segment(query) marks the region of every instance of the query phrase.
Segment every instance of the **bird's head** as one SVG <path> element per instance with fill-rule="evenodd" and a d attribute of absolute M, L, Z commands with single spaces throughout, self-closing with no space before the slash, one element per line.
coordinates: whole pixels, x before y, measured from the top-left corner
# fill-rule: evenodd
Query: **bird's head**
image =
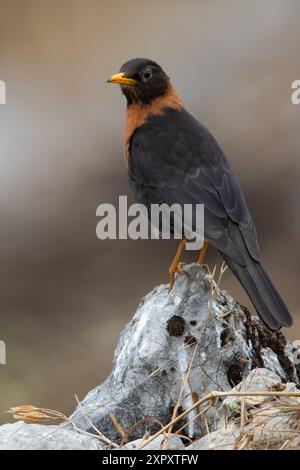
<path fill-rule="evenodd" d="M 129 105 L 133 103 L 149 104 L 157 98 L 165 95 L 169 89 L 170 83 L 169 78 L 160 66 L 154 61 L 147 59 L 136 58 L 124 63 L 121 68 L 119 73 L 109 78 L 108 83 L 115 83 L 120 85 L 123 93 L 126 97 L 128 104 Z"/>

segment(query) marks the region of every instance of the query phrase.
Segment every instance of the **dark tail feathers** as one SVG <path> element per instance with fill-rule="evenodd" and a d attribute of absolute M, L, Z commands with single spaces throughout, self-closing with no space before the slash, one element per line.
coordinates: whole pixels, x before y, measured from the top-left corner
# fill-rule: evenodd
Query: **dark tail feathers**
<path fill-rule="evenodd" d="M 285 304 L 266 273 L 260 263 L 250 259 L 245 266 L 240 265 L 222 253 L 222 255 L 225 261 L 231 270 L 235 275 L 247 293 L 252 302 L 255 307 L 257 312 L 265 327 L 273 332 L 283 327 L 288 327 L 292 325 L 293 321 L 289 312 Z"/>

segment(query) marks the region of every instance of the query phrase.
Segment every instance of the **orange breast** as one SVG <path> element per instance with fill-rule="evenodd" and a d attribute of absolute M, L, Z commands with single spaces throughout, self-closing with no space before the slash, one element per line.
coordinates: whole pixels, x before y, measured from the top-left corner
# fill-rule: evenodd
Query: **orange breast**
<path fill-rule="evenodd" d="M 126 113 L 125 134 L 124 138 L 125 144 L 125 157 L 126 163 L 128 162 L 129 154 L 130 141 L 132 136 L 136 129 L 140 127 L 145 124 L 149 115 L 159 115 L 163 114 L 165 108 L 172 108 L 178 110 L 182 109 L 183 105 L 182 101 L 180 97 L 171 85 L 170 85 L 166 94 L 153 100 L 149 105 L 145 105 L 141 103 L 134 103 L 129 106 Z"/>

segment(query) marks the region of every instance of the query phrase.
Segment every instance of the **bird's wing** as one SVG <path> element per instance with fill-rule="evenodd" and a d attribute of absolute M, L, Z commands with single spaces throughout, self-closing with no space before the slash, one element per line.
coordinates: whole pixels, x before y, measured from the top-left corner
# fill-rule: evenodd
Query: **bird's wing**
<path fill-rule="evenodd" d="M 162 115 L 149 117 L 147 123 L 142 127 L 136 130 L 131 140 L 129 166 L 130 177 L 136 185 L 142 187 L 143 191 L 147 191 L 152 202 L 172 204 L 204 204 L 205 210 L 205 237 L 217 249 L 241 264 L 245 264 L 245 254 L 258 261 L 260 257 L 255 228 L 240 187 L 221 149 L 208 130 L 185 111 L 177 111 L 169 109 Z"/>

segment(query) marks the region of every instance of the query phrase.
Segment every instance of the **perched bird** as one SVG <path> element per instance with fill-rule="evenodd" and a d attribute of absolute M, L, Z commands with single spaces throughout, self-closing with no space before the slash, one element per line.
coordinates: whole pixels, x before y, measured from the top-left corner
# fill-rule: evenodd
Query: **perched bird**
<path fill-rule="evenodd" d="M 160 66 L 152 60 L 137 58 L 123 64 L 119 73 L 111 77 L 107 82 L 119 84 L 127 102 L 125 134 L 125 153 L 128 166 L 129 178 L 137 201 L 144 204 L 148 207 L 153 204 L 203 204 L 205 217 L 204 226 L 205 242 L 200 257 L 200 262 L 204 262 L 204 256 L 208 243 L 218 251 L 250 297 L 262 322 L 267 329 L 275 331 L 284 326 L 291 326 L 292 319 L 286 306 L 262 266 L 255 227 L 239 184 L 231 168 L 219 145 L 207 129 L 185 110 L 181 99 L 173 87 L 169 78 Z M 179 259 L 185 243 L 183 238 L 171 267 L 171 284 L 178 265 Z"/>

